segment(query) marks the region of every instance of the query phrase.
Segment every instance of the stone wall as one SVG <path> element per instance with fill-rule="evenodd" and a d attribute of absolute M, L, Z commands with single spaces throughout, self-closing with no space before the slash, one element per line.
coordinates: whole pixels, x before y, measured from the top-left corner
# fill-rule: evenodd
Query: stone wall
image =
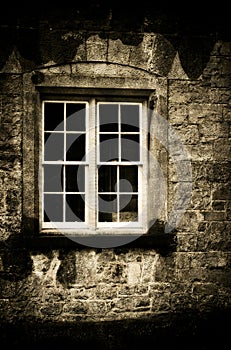
<path fill-rule="evenodd" d="M 158 337 L 166 330 L 175 337 L 193 328 L 197 332 L 198 321 L 201 317 L 204 330 L 204 315 L 225 314 L 230 307 L 230 234 L 231 230 L 230 215 L 231 200 L 230 189 L 230 107 L 231 43 L 224 34 L 191 32 L 183 36 L 176 27 L 177 20 L 171 17 L 170 30 L 162 17 L 163 26 L 160 30 L 155 12 L 146 16 L 139 28 L 124 20 L 119 28 L 113 11 L 106 8 L 99 20 L 84 18 L 82 10 L 73 14 L 71 25 L 65 17 L 42 15 L 37 19 L 18 18 L 18 27 L 2 25 L 1 36 L 9 35 L 8 46 L 1 47 L 2 57 L 0 79 L 1 154 L 0 167 L 1 195 L 0 238 L 0 289 L 1 321 L 3 332 L 3 342 L 41 344 L 47 337 L 54 342 L 55 333 L 61 339 L 74 339 L 75 329 L 81 332 L 82 336 L 76 336 L 81 345 L 98 339 L 108 341 L 112 348 L 127 348 L 129 342 L 121 328 L 128 330 L 128 334 L 144 336 L 161 343 Z M 33 193 L 37 168 L 35 161 L 32 169 L 26 165 L 35 159 L 37 134 L 36 123 L 30 117 L 36 115 L 38 88 L 49 86 L 110 87 L 113 80 L 113 87 L 140 88 L 155 88 L 156 93 L 155 112 L 163 116 L 180 138 L 187 152 L 187 158 L 184 158 L 169 134 L 167 149 L 154 139 L 152 145 L 166 178 L 168 193 L 166 204 L 168 214 L 160 219 L 165 222 L 174 207 L 175 219 L 180 218 L 172 235 L 174 246 L 170 245 L 163 230 L 149 240 L 150 244 L 139 242 L 133 246 L 126 245 L 113 248 L 96 248 L 37 238 L 33 231 L 36 227 L 36 198 Z M 191 174 L 183 173 L 185 161 L 190 165 Z M 211 317 L 212 321 L 207 324 L 213 329 L 216 318 Z M 125 346 L 120 345 L 117 338 L 120 334 Z M 40 325 L 40 332 L 32 327 L 35 323 Z M 220 323 L 219 330 L 226 329 L 226 324 Z M 181 174 L 176 167 L 176 161 L 182 168 Z M 10 338 L 12 326 L 16 335 Z M 28 177 L 29 172 L 34 172 L 34 176 Z M 187 188 L 192 189 L 188 198 Z M 182 320 L 188 321 L 188 329 Z M 18 36 L 12 35 L 12 31 L 16 31 Z"/>

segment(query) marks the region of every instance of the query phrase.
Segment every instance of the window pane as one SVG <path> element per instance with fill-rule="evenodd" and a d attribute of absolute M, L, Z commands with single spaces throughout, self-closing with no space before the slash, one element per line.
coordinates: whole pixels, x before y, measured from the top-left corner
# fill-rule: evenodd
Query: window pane
<path fill-rule="evenodd" d="M 62 133 L 45 133 L 44 142 L 44 146 L 45 152 L 44 157 L 45 161 L 54 161 L 63 160 L 64 158 L 64 134 Z"/>
<path fill-rule="evenodd" d="M 136 166 L 121 166 L 120 169 L 120 176 L 119 174 L 120 180 L 120 186 L 119 188 L 120 192 L 137 192 L 138 190 L 138 167 Z"/>
<path fill-rule="evenodd" d="M 124 161 L 139 161 L 140 159 L 140 154 L 139 135 L 137 134 L 135 135 L 121 135 L 121 159 Z"/>
<path fill-rule="evenodd" d="M 117 167 L 115 166 L 107 166 L 104 165 L 100 167 L 98 171 L 98 192 L 114 192 L 116 191 L 117 173 Z"/>
<path fill-rule="evenodd" d="M 100 135 L 100 160 L 101 162 L 112 161 L 118 161 L 118 154 L 119 156 L 118 149 L 118 135 Z"/>
<path fill-rule="evenodd" d="M 61 194 L 45 194 L 44 197 L 44 221 L 47 222 L 62 222 L 63 220 L 63 195 Z"/>
<path fill-rule="evenodd" d="M 136 195 L 120 195 L 120 205 L 119 203 L 120 209 L 119 220 L 123 222 L 139 221 L 138 220 L 138 196 Z"/>
<path fill-rule="evenodd" d="M 47 192 L 60 192 L 64 189 L 62 188 L 63 182 L 63 172 L 62 165 L 44 165 L 44 191 Z"/>
<path fill-rule="evenodd" d="M 78 222 L 82 221 L 82 223 L 85 219 L 85 207 L 84 196 L 82 195 L 68 194 L 70 195 L 66 195 L 66 221 L 69 222 L 73 222 L 77 221 Z"/>
<path fill-rule="evenodd" d="M 85 159 L 85 134 L 67 134 L 66 137 L 66 160 L 69 161 L 84 161 Z"/>
<path fill-rule="evenodd" d="M 99 107 L 99 115 L 100 131 L 103 132 L 114 132 L 118 131 L 118 105 L 114 104 L 100 104 Z"/>
<path fill-rule="evenodd" d="M 99 195 L 98 198 L 99 218 L 99 222 L 112 222 L 117 221 L 117 196 L 115 195 Z"/>
<path fill-rule="evenodd" d="M 44 105 L 44 129 L 47 131 L 52 131 L 57 130 L 55 131 L 60 131 L 64 130 L 64 104 L 62 103 L 52 103 L 46 102 Z"/>
<path fill-rule="evenodd" d="M 124 132 L 138 132 L 139 130 L 139 106 L 137 105 L 121 105 L 121 131 Z"/>
<path fill-rule="evenodd" d="M 85 184 L 85 166 L 66 165 L 66 191 L 69 192 L 84 192 Z"/>
<path fill-rule="evenodd" d="M 66 105 L 66 130 L 69 131 L 85 131 L 85 109 L 86 105 L 82 103 L 70 103 Z"/>

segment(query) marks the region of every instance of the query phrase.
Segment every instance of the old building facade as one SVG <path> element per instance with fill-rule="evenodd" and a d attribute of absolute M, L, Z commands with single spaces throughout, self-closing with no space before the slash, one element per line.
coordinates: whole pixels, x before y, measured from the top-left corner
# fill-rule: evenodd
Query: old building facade
<path fill-rule="evenodd" d="M 0 293 L 2 340 L 3 344 L 57 344 L 61 342 L 72 345 L 93 344 L 102 348 L 119 349 L 136 348 L 149 341 L 164 345 L 167 335 L 171 336 L 174 344 L 181 345 L 188 334 L 192 339 L 192 344 L 197 344 L 202 333 L 206 336 L 201 346 L 219 339 L 221 348 L 227 345 L 226 331 L 230 300 L 230 207 L 230 109 L 231 45 L 224 19 L 214 11 L 205 24 L 195 9 L 192 18 L 171 9 L 165 11 L 152 5 L 141 10 L 125 10 L 99 1 L 87 6 L 74 6 L 67 9 L 45 9 L 35 13 L 31 10 L 16 12 L 1 19 L 0 105 L 1 121 L 1 144 L 0 177 L 1 189 L 0 244 Z M 86 123 L 82 129 L 68 129 L 68 111 L 74 105 L 84 105 Z M 116 165 L 100 158 L 105 150 L 98 151 L 96 143 L 105 140 L 117 140 L 113 147 L 118 147 Z M 119 129 L 97 128 L 97 119 L 103 115 L 100 108 L 105 105 L 118 111 L 112 123 Z M 95 213 L 99 196 L 109 199 L 117 198 L 117 207 L 112 210 L 114 215 L 105 216 L 98 203 L 99 219 Z M 76 210 L 81 220 L 63 219 L 67 197 L 73 210 L 72 196 L 80 201 Z M 68 149 L 80 134 L 86 138 L 83 144 L 78 143 L 73 153 L 86 146 L 79 159 L 67 158 Z M 66 184 L 66 189 L 45 182 L 62 166 L 65 170 L 62 179 Z M 131 106 L 139 108 L 139 122 L 131 129 L 125 113 Z M 84 189 L 75 188 L 73 171 L 75 165 L 84 170 Z M 133 190 L 111 189 L 112 181 L 124 178 L 132 182 Z M 127 137 L 142 157 L 138 159 L 133 153 L 125 153 L 123 139 Z M 47 204 L 49 208 L 56 207 L 54 218 L 61 212 L 59 219 L 44 219 L 43 210 Z M 48 132 L 55 137 L 50 158 L 44 141 Z M 133 201 L 123 210 L 118 202 L 130 194 Z M 63 145 L 65 162 L 59 162 L 60 141 Z M 64 221 L 72 222 L 71 232 L 65 230 Z M 131 215 L 139 217 L 129 226 Z M 100 179 L 102 175 L 102 194 L 99 194 Z M 123 154 L 127 161 L 133 160 L 132 167 L 124 161 Z M 63 126 L 60 130 L 54 112 Z M 105 169 L 104 175 L 97 173 L 99 168 Z M 76 135 L 68 145 L 67 140 L 72 135 Z M 55 230 L 49 224 L 55 221 Z M 110 184 L 106 185 L 108 175 Z"/>

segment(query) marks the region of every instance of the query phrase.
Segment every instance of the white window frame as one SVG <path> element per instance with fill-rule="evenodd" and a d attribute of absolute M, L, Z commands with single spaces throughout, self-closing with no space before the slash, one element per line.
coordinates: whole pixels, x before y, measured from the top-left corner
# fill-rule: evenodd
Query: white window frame
<path fill-rule="evenodd" d="M 97 97 L 87 97 L 86 99 L 77 97 L 68 100 L 64 97 L 61 99 L 48 99 L 44 98 L 42 101 L 42 139 L 40 143 L 40 172 L 42 175 L 42 186 L 40 186 L 40 231 L 47 232 L 63 233 L 72 235 L 93 234 L 142 234 L 147 232 L 148 224 L 148 131 L 148 103 L 146 99 L 133 100 L 124 98 L 111 99 L 109 98 L 97 99 Z M 85 176 L 85 222 L 62 222 L 58 223 L 48 222 L 43 222 L 43 186 L 44 182 L 43 169 L 43 164 L 78 164 L 78 162 L 68 162 L 64 159 L 62 163 L 56 162 L 44 161 L 44 105 L 46 102 L 63 103 L 86 103 L 86 157 L 85 162 L 80 163 L 85 166 L 86 171 Z M 140 161 L 133 164 L 138 165 L 138 212 L 139 214 L 138 221 L 130 222 L 97 222 L 98 212 L 98 205 L 97 170 L 100 163 L 98 158 L 99 136 L 99 115 L 98 111 L 99 104 L 138 104 L 140 109 L 140 123 L 139 127 L 140 139 Z M 67 133 L 64 126 L 64 141 Z M 124 161 L 118 164 L 127 165 Z M 64 152 L 65 150 L 65 141 L 64 143 Z M 118 134 L 121 135 L 121 130 Z M 92 152 L 92 147 L 95 151 Z M 110 164 L 108 161 L 106 164 Z"/>

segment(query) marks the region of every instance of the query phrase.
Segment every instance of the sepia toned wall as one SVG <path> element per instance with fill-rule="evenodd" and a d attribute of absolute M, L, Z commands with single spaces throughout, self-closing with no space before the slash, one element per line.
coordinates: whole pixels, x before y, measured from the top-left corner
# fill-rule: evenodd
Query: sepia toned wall
<path fill-rule="evenodd" d="M 82 322 L 95 322 L 90 332 L 92 340 L 97 332 L 95 325 L 103 321 L 111 322 L 152 320 L 157 317 L 157 323 L 177 321 L 174 315 L 201 315 L 230 310 L 230 234 L 231 230 L 230 213 L 231 203 L 230 188 L 230 123 L 231 41 L 225 35 L 201 29 L 196 32 L 193 27 L 182 34 L 175 19 L 167 21 L 153 11 L 134 24 L 130 18 L 119 22 L 119 14 L 105 6 L 95 19 L 82 10 L 51 15 L 42 13 L 38 18 L 20 16 L 15 24 L 1 26 L 1 44 L 8 35 L 7 45 L 1 45 L 0 85 L 1 157 L 0 163 L 1 203 L 0 228 L 0 291 L 1 321 L 6 331 L 4 341 L 8 341 L 8 324 L 23 327 L 24 332 L 10 340 L 14 343 L 23 342 L 28 325 L 40 324 L 40 331 L 33 330 L 28 338 L 51 337 L 53 326 L 59 324 L 65 325 L 58 333 L 65 337 L 68 333 L 67 324 L 82 326 Z M 107 248 L 97 248 L 48 239 L 41 240 L 36 234 L 36 196 L 34 192 L 37 182 L 36 147 L 37 131 L 35 122 L 38 111 L 38 87 L 116 87 L 128 89 L 155 89 L 154 112 L 162 116 L 179 136 L 189 156 L 184 160 L 174 140 L 168 137 L 168 149 L 151 135 L 151 149 L 162 169 L 166 180 L 167 194 L 164 212 L 160 211 L 157 223 L 161 228 L 153 227 L 153 235 L 148 244 L 144 243 Z M 166 234 L 163 228 L 173 207 L 175 215 L 181 217 L 173 232 Z M 176 161 L 189 163 L 192 171 L 191 175 L 177 172 Z M 151 186 L 150 219 L 154 216 L 156 192 Z M 107 332 L 101 329 L 101 338 L 106 337 Z M 119 349 L 114 332 L 111 337 Z M 116 327 L 117 335 L 123 332 Z M 151 176 L 150 185 L 155 182 Z M 136 331 L 141 334 L 143 327 Z M 97 9 L 93 5 L 92 14 Z M 83 333 L 81 340 L 87 338 Z M 89 328 L 78 328 L 85 331 Z"/>

